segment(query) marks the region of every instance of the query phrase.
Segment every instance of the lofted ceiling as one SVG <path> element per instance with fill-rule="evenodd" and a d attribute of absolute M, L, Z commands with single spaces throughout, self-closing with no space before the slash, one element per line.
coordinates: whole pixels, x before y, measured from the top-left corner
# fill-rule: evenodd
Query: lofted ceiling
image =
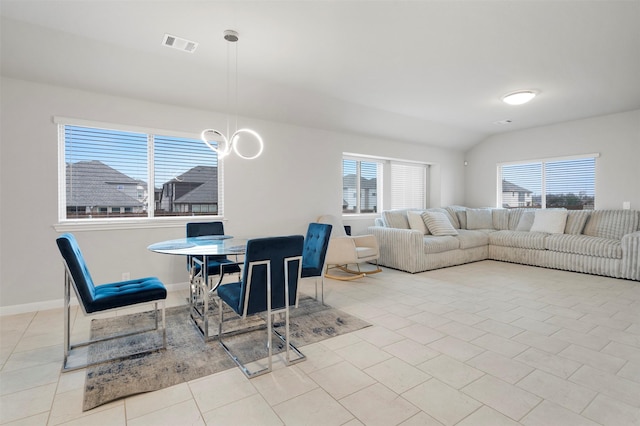
<path fill-rule="evenodd" d="M 1 72 L 4 76 L 183 106 L 225 112 L 229 109 L 226 95 L 227 43 L 223 38 L 224 29 L 239 31 L 238 56 L 239 81 L 238 108 L 241 115 L 318 128 L 336 130 L 455 149 L 467 149 L 489 135 L 640 108 L 640 0 L 562 1 L 481 0 L 469 1 L 313 1 L 121 1 L 1 0 Z M 500 101 L 500 95 L 519 89 L 540 89 L 540 95 L 527 105 L 507 106 Z M 161 46 L 165 32 L 195 41 L 200 45 L 192 54 Z M 494 124 L 509 119 L 511 124 Z"/>

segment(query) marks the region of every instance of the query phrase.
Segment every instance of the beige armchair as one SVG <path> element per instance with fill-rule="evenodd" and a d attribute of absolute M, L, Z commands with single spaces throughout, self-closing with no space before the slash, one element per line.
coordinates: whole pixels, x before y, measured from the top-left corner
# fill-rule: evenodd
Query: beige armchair
<path fill-rule="evenodd" d="M 376 238 L 372 235 L 348 236 L 342 223 L 337 217 L 330 215 L 323 215 L 318 219 L 318 223 L 332 224 L 332 231 L 326 256 L 325 276 L 329 278 L 340 280 L 352 280 L 364 277 L 369 274 L 377 273 L 382 271 L 379 267 L 377 263 L 380 254 Z M 364 271 L 360 269 L 360 264 L 366 262 L 375 262 L 375 269 Z M 346 273 L 337 275 L 330 272 L 336 268 Z M 356 269 L 351 269 L 354 265 Z"/>

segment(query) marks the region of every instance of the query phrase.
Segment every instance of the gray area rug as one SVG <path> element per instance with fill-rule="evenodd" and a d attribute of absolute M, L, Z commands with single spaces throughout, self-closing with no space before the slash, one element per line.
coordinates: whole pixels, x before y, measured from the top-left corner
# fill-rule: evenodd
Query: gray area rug
<path fill-rule="evenodd" d="M 85 411 L 120 398 L 164 388 L 231 368 L 238 368 L 224 351 L 217 340 L 205 343 L 193 324 L 186 306 L 166 309 L 167 349 L 128 357 L 87 368 L 83 407 Z M 341 311 L 322 304 L 310 297 L 303 297 L 299 302 L 299 307 L 290 310 L 290 331 L 292 343 L 299 347 L 367 327 L 369 323 Z M 161 345 L 161 333 L 156 330 L 139 335 L 126 337 L 92 345 L 88 353 L 88 360 L 93 361 L 118 356 L 125 356 L 138 350 Z M 222 338 L 244 364 L 267 357 L 266 341 L 267 334 L 265 328 Z M 153 315 L 149 312 L 106 319 L 93 319 L 91 326 L 92 337 L 98 337 L 136 328 L 143 329 L 153 325 Z M 274 354 L 281 352 L 284 345 L 273 335 Z M 235 314 L 225 312 L 225 333 L 227 318 L 231 319 Z M 276 328 L 284 335 L 284 322 Z"/>

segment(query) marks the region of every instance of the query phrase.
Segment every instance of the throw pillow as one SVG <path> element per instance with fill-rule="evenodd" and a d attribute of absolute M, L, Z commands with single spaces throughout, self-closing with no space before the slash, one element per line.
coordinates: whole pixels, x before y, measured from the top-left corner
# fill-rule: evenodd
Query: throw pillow
<path fill-rule="evenodd" d="M 565 230 L 565 234 L 579 235 L 582 234 L 584 228 L 589 217 L 590 211 L 588 210 L 581 210 L 575 211 L 568 211 L 567 220 Z"/>
<path fill-rule="evenodd" d="M 407 214 L 410 229 L 420 231 L 424 234 L 429 234 L 429 231 L 422 217 L 422 211 L 408 211 Z"/>
<path fill-rule="evenodd" d="M 493 229 L 493 222 L 492 213 L 490 209 L 467 209 L 466 214 L 467 230 L 482 229 Z"/>
<path fill-rule="evenodd" d="M 525 211 L 527 212 L 523 212 L 521 216 L 517 226 L 515 230 L 518 231 L 524 231 L 528 232 L 530 231 L 534 221 L 535 213 L 534 211 Z"/>
<path fill-rule="evenodd" d="M 530 232 L 541 232 L 557 234 L 563 234 L 566 225 L 567 211 L 562 209 L 544 209 L 535 211 L 534 220 Z"/>
<path fill-rule="evenodd" d="M 382 212 L 382 216 L 387 227 L 393 228 L 404 229 L 410 229 L 407 217 L 406 212 L 402 210 L 388 210 Z"/>
<path fill-rule="evenodd" d="M 432 234 L 436 236 L 454 235 L 458 235 L 458 231 L 453 227 L 450 221 L 445 213 L 437 212 L 424 212 L 422 216 L 427 227 Z"/>

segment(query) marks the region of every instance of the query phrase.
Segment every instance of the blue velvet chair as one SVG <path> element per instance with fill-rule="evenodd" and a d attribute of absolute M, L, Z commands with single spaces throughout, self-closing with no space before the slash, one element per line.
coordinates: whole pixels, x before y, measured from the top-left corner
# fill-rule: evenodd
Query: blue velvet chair
<path fill-rule="evenodd" d="M 304 242 L 303 253 L 303 262 L 301 276 L 302 279 L 313 279 L 315 282 L 315 298 L 318 299 L 318 281 L 321 281 L 321 301 L 324 305 L 324 281 L 323 272 L 329 240 L 331 235 L 332 225 L 328 224 L 314 223 L 310 223 L 307 232 Z"/>
<path fill-rule="evenodd" d="M 222 347 L 244 373 L 249 378 L 270 372 L 272 368 L 272 333 L 276 334 L 286 347 L 286 363 L 290 364 L 304 360 L 305 356 L 290 342 L 289 329 L 289 307 L 297 304 L 297 289 L 302 267 L 303 236 L 298 235 L 293 236 L 264 238 L 248 240 L 241 282 L 229 283 L 219 286 L 217 292 L 220 299 L 218 339 Z M 222 301 L 243 318 L 266 312 L 267 328 L 268 366 L 252 373 L 231 351 L 223 340 L 224 311 Z M 273 316 L 277 314 L 285 314 L 285 335 L 283 336 L 273 328 Z M 290 350 L 296 351 L 297 359 L 291 360 Z"/>
<path fill-rule="evenodd" d="M 207 256 L 207 274 L 211 278 L 217 275 L 221 278 L 223 274 L 236 273 L 240 273 L 240 266 L 235 262 L 227 258 L 227 256 L 222 255 L 218 256 Z M 196 237 L 220 235 L 225 235 L 223 222 L 218 221 L 216 222 L 191 222 L 186 224 L 186 237 Z M 187 267 L 192 276 L 199 274 L 203 260 L 202 256 L 187 256 Z"/>
<path fill-rule="evenodd" d="M 166 348 L 165 303 L 167 292 L 165 286 L 156 277 L 150 277 L 106 284 L 95 286 L 83 256 L 75 238 L 72 234 L 67 233 L 60 236 L 56 241 L 65 265 L 64 302 L 64 352 L 63 371 L 69 371 L 112 360 Z M 74 344 L 71 343 L 70 308 L 71 286 L 74 291 L 84 315 L 90 315 L 137 305 L 152 303 L 154 305 L 155 327 L 147 329 L 127 332 Z M 73 349 L 104 341 L 146 332 L 158 329 L 158 314 L 159 306 L 162 317 L 162 347 L 155 347 L 140 351 L 120 357 L 91 362 L 69 365 L 69 358 Z"/>

